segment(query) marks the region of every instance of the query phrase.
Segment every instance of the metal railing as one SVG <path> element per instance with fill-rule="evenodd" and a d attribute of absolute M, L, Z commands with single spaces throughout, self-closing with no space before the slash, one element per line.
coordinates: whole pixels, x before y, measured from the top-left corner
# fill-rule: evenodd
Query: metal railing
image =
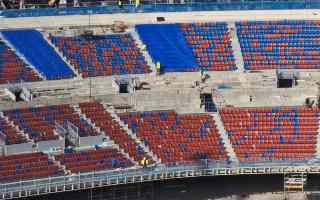
<path fill-rule="evenodd" d="M 207 160 L 208 161 L 194 162 L 188 162 L 178 163 L 168 166 L 161 165 L 159 166 L 152 166 L 144 168 L 140 167 L 136 167 L 128 169 L 83 173 L 38 179 L 0 184 L 0 199 L 6 199 L 17 198 L 25 196 L 29 196 L 68 191 L 115 185 L 125 184 L 166 179 L 182 178 L 202 176 L 232 175 L 243 174 L 271 174 L 278 173 L 290 172 L 301 168 L 305 174 L 307 169 L 312 167 L 305 162 L 300 161 L 284 162 L 275 162 L 232 165 L 226 162 L 218 162 Z M 320 173 L 320 166 L 313 166 L 313 174 L 314 173 Z"/>
<path fill-rule="evenodd" d="M 126 4 L 120 7 L 114 4 L 101 4 L 100 6 L 88 7 L 75 7 L 53 8 L 35 8 L 16 10 L 6 10 L 0 11 L 0 16 L 7 17 L 28 17 L 45 16 L 68 15 L 104 14 L 117 13 L 124 13 L 147 12 L 168 12 L 203 11 L 216 11 L 239 10 L 249 10 L 290 9 L 320 9 L 320 2 L 316 0 L 307 0 L 285 1 L 273 1 L 257 0 L 255 1 L 224 2 L 215 2 L 217 3 L 209 2 L 198 2 L 190 1 L 192 2 L 174 4 L 162 3 L 157 3 L 157 1 L 152 1 L 145 4 L 140 4 L 137 8 L 134 4 L 134 1 L 129 1 L 129 4 Z"/>

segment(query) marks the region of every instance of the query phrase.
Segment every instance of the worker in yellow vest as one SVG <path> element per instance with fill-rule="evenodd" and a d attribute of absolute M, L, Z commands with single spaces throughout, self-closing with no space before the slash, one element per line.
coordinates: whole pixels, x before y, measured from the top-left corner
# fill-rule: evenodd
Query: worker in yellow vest
<path fill-rule="evenodd" d="M 122 0 L 118 0 L 118 7 L 121 8 L 122 8 Z"/>
<path fill-rule="evenodd" d="M 138 8 L 140 4 L 140 0 L 135 0 L 135 7 Z"/>
<path fill-rule="evenodd" d="M 159 61 L 158 62 L 157 60 L 156 65 L 157 74 L 160 75 L 161 69 L 161 65 Z"/>

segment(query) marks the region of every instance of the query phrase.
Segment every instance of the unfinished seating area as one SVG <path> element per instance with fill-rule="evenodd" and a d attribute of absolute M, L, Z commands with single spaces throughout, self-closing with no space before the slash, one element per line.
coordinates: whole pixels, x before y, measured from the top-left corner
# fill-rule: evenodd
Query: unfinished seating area
<path fill-rule="evenodd" d="M 273 108 L 224 108 L 220 110 L 221 115 L 225 128 L 237 156 L 240 161 L 245 162 L 268 161 L 274 161 L 278 160 L 285 161 L 290 161 L 307 160 L 313 157 L 316 152 L 316 148 L 319 124 L 318 117 L 319 109 L 311 109 L 303 107 L 277 107 Z"/>
<path fill-rule="evenodd" d="M 165 111 L 163 112 L 148 112 L 126 113 L 120 114 L 121 119 L 136 133 L 139 138 L 144 141 L 145 145 L 149 147 L 162 161 L 164 163 L 168 165 L 181 162 L 190 161 L 199 161 L 203 159 L 207 159 L 219 161 L 226 161 L 228 158 L 214 121 L 211 115 L 203 114 L 187 114 L 179 115 L 173 111 Z"/>
<path fill-rule="evenodd" d="M 118 35 L 90 36 L 64 37 L 56 37 L 52 36 L 51 39 L 52 43 L 58 47 L 63 54 L 77 70 L 81 73 L 83 77 L 108 76 L 114 75 L 135 74 L 142 74 L 151 72 L 151 71 L 137 45 L 133 38 L 130 34 L 120 34 Z"/>
<path fill-rule="evenodd" d="M 128 134 L 120 125 L 111 115 L 110 113 L 106 111 L 104 107 L 101 103 L 95 101 L 93 102 L 84 102 L 79 104 L 81 110 L 86 116 L 88 118 L 96 125 L 94 126 L 100 127 L 103 132 L 108 136 L 117 144 L 127 153 L 128 153 L 131 158 L 138 162 L 144 157 L 148 158 L 152 163 L 152 160 L 137 142 L 132 138 Z"/>
<path fill-rule="evenodd" d="M 0 38 L 0 84 L 12 83 L 23 82 L 37 81 L 41 80 L 41 79 L 36 72 L 32 69 L 26 66 L 26 64 L 17 56 L 13 50 L 11 50 Z"/>
<path fill-rule="evenodd" d="M 85 150 L 68 153 L 61 154 L 55 156 L 55 159 L 60 162 L 61 165 L 65 165 L 67 170 L 69 170 L 73 173 L 89 172 L 93 171 L 110 170 L 122 168 L 127 168 L 133 166 L 133 163 L 122 155 L 122 154 L 115 149 L 109 148 L 100 148 L 102 149 L 97 149 Z"/>
<path fill-rule="evenodd" d="M 320 69 L 320 30 L 319 21 L 311 21 L 305 20 L 303 21 L 291 20 L 289 21 L 244 21 L 236 23 L 239 41 L 241 46 L 245 69 L 252 70 L 275 69 Z"/>
<path fill-rule="evenodd" d="M 227 24 L 223 22 L 207 22 L 203 23 L 187 23 L 179 24 L 185 37 L 187 42 L 192 49 L 196 59 L 199 68 L 204 68 L 210 71 L 231 71 L 236 70 L 235 57 L 234 59 L 231 43 L 231 38 L 228 29 Z"/>
<path fill-rule="evenodd" d="M 63 170 L 61 169 L 50 160 L 47 155 L 39 152 L 40 153 L 26 153 L 14 155 L 6 156 L 0 156 L 0 182 L 9 182 L 14 181 L 27 180 L 37 178 L 45 178 L 45 177 L 61 175 L 63 174 Z"/>

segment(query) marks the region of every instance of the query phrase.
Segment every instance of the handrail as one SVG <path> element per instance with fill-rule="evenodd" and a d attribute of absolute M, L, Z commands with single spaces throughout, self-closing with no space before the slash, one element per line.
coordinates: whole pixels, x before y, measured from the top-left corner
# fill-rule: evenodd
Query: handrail
<path fill-rule="evenodd" d="M 263 168 L 277 168 L 312 167 L 312 165 L 309 165 L 305 162 L 274 162 L 276 163 L 268 162 L 270 163 L 263 162 L 255 164 L 244 164 L 232 165 L 222 162 L 213 162 L 210 161 L 206 162 L 185 162 L 181 165 L 171 166 L 170 167 L 162 165 L 160 166 L 152 166 L 145 168 L 140 167 L 136 168 L 136 167 L 125 169 L 120 169 L 105 171 L 81 173 L 75 174 L 52 177 L 37 179 L 7 183 L 0 184 L 0 194 L 11 192 L 17 192 L 23 190 L 30 190 L 39 188 L 39 186 L 52 185 L 61 185 L 82 183 L 95 181 L 95 182 L 104 180 L 109 183 L 112 180 L 128 180 L 128 178 L 145 176 L 147 175 L 151 175 L 155 176 L 161 174 L 175 173 L 179 173 L 189 171 L 199 172 L 209 170 L 221 170 L 219 169 L 228 170 L 236 169 Z M 320 172 L 320 165 L 319 168 L 319 174 Z"/>

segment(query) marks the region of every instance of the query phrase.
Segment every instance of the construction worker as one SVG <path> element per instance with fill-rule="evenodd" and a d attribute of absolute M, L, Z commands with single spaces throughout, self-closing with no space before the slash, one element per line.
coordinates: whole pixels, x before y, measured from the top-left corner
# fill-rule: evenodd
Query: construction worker
<path fill-rule="evenodd" d="M 161 65 L 159 60 L 158 62 L 157 60 L 156 65 L 157 74 L 160 75 L 161 71 Z"/>
<path fill-rule="evenodd" d="M 138 8 L 140 4 L 140 0 L 135 0 L 135 7 Z"/>
<path fill-rule="evenodd" d="M 121 8 L 122 8 L 122 0 L 118 0 L 118 7 Z"/>

